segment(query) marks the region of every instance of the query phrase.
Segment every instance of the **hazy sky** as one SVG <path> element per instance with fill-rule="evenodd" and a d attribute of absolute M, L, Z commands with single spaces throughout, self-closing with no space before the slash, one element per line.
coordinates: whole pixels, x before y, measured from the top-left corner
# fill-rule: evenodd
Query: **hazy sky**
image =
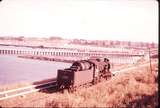
<path fill-rule="evenodd" d="M 0 3 L 0 36 L 14 36 L 37 37 L 43 37 L 56 36 L 60 36 L 64 38 L 75 38 L 88 39 L 95 40 L 93 39 L 102 40 L 122 40 L 152 42 L 152 41 L 158 43 L 158 2 L 155 0 L 3 0 Z"/>

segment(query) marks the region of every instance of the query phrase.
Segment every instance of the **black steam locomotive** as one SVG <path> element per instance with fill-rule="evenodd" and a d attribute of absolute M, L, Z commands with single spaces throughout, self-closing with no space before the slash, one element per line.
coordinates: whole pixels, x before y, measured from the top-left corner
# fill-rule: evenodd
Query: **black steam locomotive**
<path fill-rule="evenodd" d="M 67 68 L 62 70 L 58 70 L 57 79 L 57 85 L 58 89 L 62 90 L 62 89 L 66 88 L 70 90 L 71 89 L 76 88 L 82 85 L 89 83 L 95 84 L 101 81 L 102 78 L 108 79 L 109 78 L 112 76 L 111 72 L 109 71 L 110 67 L 109 59 L 105 58 L 103 60 L 101 59 L 96 59 L 82 60 L 74 62 L 70 68 Z"/>

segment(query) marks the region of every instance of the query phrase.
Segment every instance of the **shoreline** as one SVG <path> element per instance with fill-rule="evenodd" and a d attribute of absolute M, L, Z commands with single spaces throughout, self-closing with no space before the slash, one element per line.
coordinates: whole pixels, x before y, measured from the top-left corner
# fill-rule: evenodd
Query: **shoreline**
<path fill-rule="evenodd" d="M 27 55 L 23 55 L 25 56 L 16 56 L 20 58 L 30 59 L 37 60 L 50 61 L 60 62 L 69 63 L 73 63 L 75 61 L 77 60 L 70 60 L 72 59 L 68 60 L 70 59 L 66 60 L 68 59 L 64 59 L 64 56 L 61 60 L 61 57 L 55 57 L 41 56 Z"/>

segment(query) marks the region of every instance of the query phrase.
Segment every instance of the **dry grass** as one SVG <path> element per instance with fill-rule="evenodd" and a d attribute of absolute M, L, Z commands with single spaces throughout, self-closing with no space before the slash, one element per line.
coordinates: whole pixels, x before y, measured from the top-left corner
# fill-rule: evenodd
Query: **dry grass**
<path fill-rule="evenodd" d="M 60 93 L 56 94 L 55 95 L 54 99 L 51 101 L 47 101 L 46 103 L 46 107 L 148 107 L 152 108 L 156 106 L 157 106 L 158 102 L 157 103 L 158 91 L 158 85 L 155 79 L 154 75 L 149 72 L 149 68 L 145 67 L 140 69 L 142 70 L 136 69 L 131 72 L 126 74 L 122 74 L 114 77 L 111 80 L 100 83 L 99 84 L 89 88 L 85 88 L 81 89 L 76 92 L 71 94 L 66 91 L 65 93 L 61 94 Z"/>
<path fill-rule="evenodd" d="M 18 88 L 28 86 L 33 84 L 29 83 L 26 83 L 22 82 L 22 83 L 13 84 L 3 85 L 0 86 L 0 92 L 8 90 L 17 89 Z"/>

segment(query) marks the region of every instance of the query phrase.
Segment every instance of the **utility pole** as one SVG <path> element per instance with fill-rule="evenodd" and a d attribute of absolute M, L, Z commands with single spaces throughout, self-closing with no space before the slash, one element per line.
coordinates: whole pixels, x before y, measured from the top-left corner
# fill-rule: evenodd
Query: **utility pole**
<path fill-rule="evenodd" d="M 149 49 L 149 57 L 150 67 L 151 75 L 152 73 L 152 67 L 150 54 L 150 47 Z"/>

